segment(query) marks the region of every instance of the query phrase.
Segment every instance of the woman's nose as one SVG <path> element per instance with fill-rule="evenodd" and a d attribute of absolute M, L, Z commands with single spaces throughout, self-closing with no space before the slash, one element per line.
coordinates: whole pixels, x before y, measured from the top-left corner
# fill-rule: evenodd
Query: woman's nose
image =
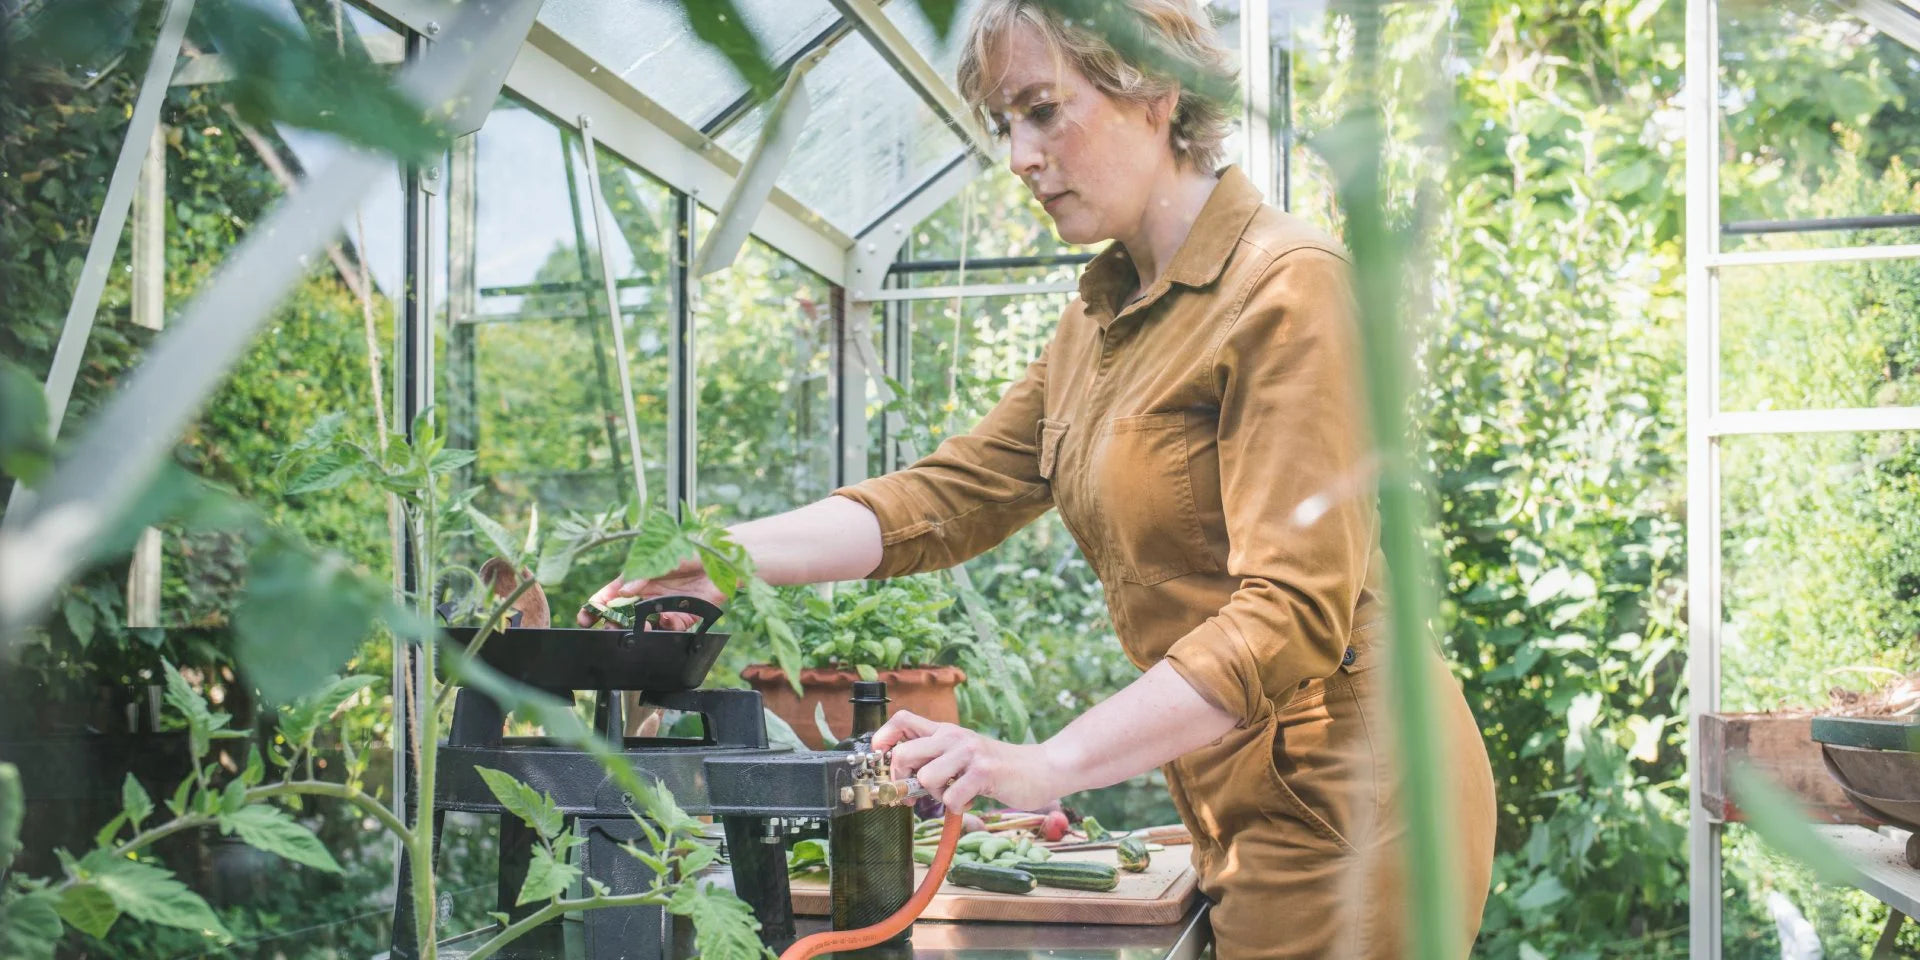
<path fill-rule="evenodd" d="M 1044 155 L 1039 146 L 1038 138 L 1029 133 L 1022 133 L 1021 124 L 1015 124 L 1009 134 L 1009 169 L 1017 176 L 1030 182 L 1031 176 L 1044 168 Z"/>

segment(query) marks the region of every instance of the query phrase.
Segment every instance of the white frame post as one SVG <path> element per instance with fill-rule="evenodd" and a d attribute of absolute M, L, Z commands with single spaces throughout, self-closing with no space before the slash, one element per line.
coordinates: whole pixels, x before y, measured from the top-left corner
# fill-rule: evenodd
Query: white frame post
<path fill-rule="evenodd" d="M 1694 960 L 1718 960 L 1721 954 L 1721 827 L 1708 813 L 1701 793 L 1700 718 L 1719 709 L 1720 589 L 1719 446 L 1709 426 L 1717 406 L 1718 368 L 1717 329 L 1717 277 L 1711 265 L 1718 254 L 1717 0 L 1688 0 L 1686 11 L 1686 77 L 1685 98 L 1686 256 L 1687 498 L 1689 663 L 1689 951 Z"/>

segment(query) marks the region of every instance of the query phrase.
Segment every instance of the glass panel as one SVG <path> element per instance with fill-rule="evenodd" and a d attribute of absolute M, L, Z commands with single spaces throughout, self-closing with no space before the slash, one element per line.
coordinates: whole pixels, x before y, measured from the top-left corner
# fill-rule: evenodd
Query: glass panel
<path fill-rule="evenodd" d="M 1728 711 L 1827 705 L 1829 688 L 1869 689 L 1885 682 L 1881 667 L 1911 672 L 1918 664 L 1913 639 L 1920 631 L 1920 433 L 1877 433 L 1791 436 L 1735 436 L 1722 440 L 1723 594 L 1723 698 Z"/>
<path fill-rule="evenodd" d="M 237 665 L 231 623 L 249 575 L 252 543 L 239 531 L 168 524 L 152 532 L 153 551 L 107 557 L 64 588 L 48 621 L 26 633 L 0 673 L 0 757 L 19 767 L 25 802 L 23 846 L 8 878 L 61 876 L 58 847 L 82 854 L 120 809 L 123 783 L 138 782 L 160 809 L 144 826 L 168 819 L 163 802 L 195 766 L 178 712 L 161 702 L 162 661 L 172 664 L 223 713 L 242 739 L 214 741 L 214 789 L 231 782 L 253 746 L 272 750 L 274 706 L 260 700 Z M 392 322 L 403 244 L 397 181 L 389 178 L 356 210 L 342 212 L 332 249 L 313 258 L 175 445 L 175 462 L 238 493 L 289 536 L 337 554 L 375 584 L 389 576 L 384 498 L 364 482 L 290 496 L 274 474 L 281 455 L 318 419 L 339 411 L 359 438 L 374 433 L 368 317 L 376 349 L 392 357 Z M 142 184 L 85 351 L 63 435 L 73 439 L 166 332 L 140 325 L 149 291 L 158 292 L 155 314 L 168 326 L 287 192 L 265 157 L 311 171 L 326 166 L 337 146 L 325 138 L 236 124 L 218 86 L 172 87 L 162 107 L 157 179 Z M 383 948 L 392 879 L 392 840 L 343 803 L 303 805 L 299 816 L 344 869 L 339 875 L 298 867 L 212 831 L 186 831 L 142 852 L 203 898 L 236 940 L 223 948 L 202 935 L 122 917 L 102 939 L 66 932 L 60 953 L 114 957 L 201 955 L 369 956 Z M 23 195 L 33 201 L 14 235 L 37 241 L 7 245 L 0 351 L 44 377 L 122 138 L 146 54 L 139 48 L 91 87 L 35 80 L 9 131 L 8 169 L 40 172 Z M 366 787 L 389 804 L 385 683 L 343 705 L 314 761 L 321 777 L 338 782 L 348 764 L 366 763 Z M 385 641 L 362 645 L 348 669 L 381 676 L 388 667 Z M 151 583 L 158 604 L 130 603 L 128 592 Z M 362 286 L 362 257 L 375 282 Z"/>
<path fill-rule="evenodd" d="M 1285 103 L 1290 109 L 1292 145 L 1286 159 L 1292 212 L 1338 236 L 1343 236 L 1343 221 L 1336 204 L 1337 177 L 1314 140 L 1371 95 L 1360 75 L 1353 20 L 1347 5 L 1332 5 L 1321 0 L 1284 0 L 1273 4 L 1275 58 L 1288 58 L 1291 65 L 1291 94 L 1284 98 L 1276 94 L 1276 108 Z M 1458 58 L 1442 61 L 1455 42 L 1444 38 L 1457 26 L 1447 7 L 1434 3 L 1381 3 L 1383 62 L 1393 64 L 1381 104 L 1387 116 L 1385 169 L 1390 215 L 1414 216 L 1410 208 L 1421 191 L 1439 189 L 1439 176 L 1457 161 L 1447 152 L 1448 136 L 1428 133 L 1435 100 L 1450 107 L 1454 92 L 1450 86 L 1465 64 Z M 1548 132 L 1554 119 L 1543 110 L 1524 118 Z M 1473 141 L 1480 149 L 1507 133 L 1488 129 Z"/>
<path fill-rule="evenodd" d="M 715 508 L 727 520 L 757 518 L 814 501 L 832 491 L 835 472 L 837 410 L 833 378 L 834 321 L 829 282 L 756 240 L 749 241 L 732 267 L 703 278 L 695 323 L 694 353 L 698 367 L 697 504 Z"/>
<path fill-rule="evenodd" d="M 727 60 L 694 34 L 681 3 L 670 0 L 549 0 L 538 15 L 540 21 L 686 122 L 698 126 L 746 92 L 747 87 Z M 736 0 L 734 5 L 766 47 L 770 59 L 777 64 L 790 58 L 838 18 L 825 0 Z"/>
<path fill-rule="evenodd" d="M 606 316 L 600 262 L 580 141 L 574 133 L 515 101 L 502 99 L 474 140 L 473 179 L 477 193 L 471 254 L 452 250 L 440 405 L 446 413 L 451 444 L 478 452 L 467 483 L 481 487 L 475 505 L 510 528 L 524 531 L 533 504 L 549 519 L 632 500 L 634 489 L 615 355 Z M 666 306 L 671 193 L 602 151 L 599 172 L 610 209 L 606 209 L 649 499 L 665 496 L 669 317 Z M 555 609 L 570 608 L 606 581 L 617 557 L 592 557 L 561 584 L 546 586 Z M 463 282 L 459 262 L 470 255 L 471 279 Z"/>
<path fill-rule="evenodd" d="M 1840 4 L 1823 0 L 1791 0 L 1780 4 L 1721 4 L 1721 215 L 1725 226 L 1754 221 L 1914 213 L 1920 203 L 1911 175 L 1920 156 L 1920 127 L 1911 106 L 1920 95 L 1920 53 Z M 1902 242 L 1875 231 L 1726 237 L 1729 248 Z M 1873 16 L 1904 16 L 1896 4 Z"/>
<path fill-rule="evenodd" d="M 941 168 L 960 151 L 960 142 L 862 36 L 850 35 L 842 39 L 805 77 L 812 111 L 777 185 L 845 231 L 853 234 L 888 203 Z M 770 106 L 761 105 L 720 135 L 721 145 L 743 159 L 751 152 Z M 925 21 L 895 20 L 917 50 L 933 50 L 931 28 Z"/>
<path fill-rule="evenodd" d="M 1721 408 L 1734 411 L 1920 405 L 1920 261 L 1877 262 L 1767 266 L 1724 270 L 1720 276 Z"/>

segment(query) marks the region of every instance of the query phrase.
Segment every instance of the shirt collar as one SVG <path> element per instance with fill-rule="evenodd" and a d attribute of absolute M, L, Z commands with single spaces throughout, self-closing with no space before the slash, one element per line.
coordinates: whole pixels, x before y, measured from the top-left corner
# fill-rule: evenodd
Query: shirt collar
<path fill-rule="evenodd" d="M 1219 276 L 1250 220 L 1263 202 L 1261 194 L 1236 164 L 1223 169 L 1218 181 L 1159 283 L 1145 292 L 1136 306 L 1154 301 L 1173 283 L 1199 288 L 1212 283 Z M 1125 250 L 1116 241 L 1086 265 L 1079 282 L 1080 296 L 1089 309 L 1110 318 L 1120 312 L 1120 301 L 1139 279 Z"/>

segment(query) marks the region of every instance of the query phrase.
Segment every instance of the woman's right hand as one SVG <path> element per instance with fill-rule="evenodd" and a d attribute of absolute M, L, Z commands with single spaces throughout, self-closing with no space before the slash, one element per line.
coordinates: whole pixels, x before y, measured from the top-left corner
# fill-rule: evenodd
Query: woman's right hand
<path fill-rule="evenodd" d="M 593 595 L 591 602 L 603 605 L 619 597 L 640 597 L 644 599 L 665 596 L 692 596 L 723 606 L 727 599 L 712 582 L 698 559 L 685 561 L 673 571 L 651 579 L 629 581 L 617 576 Z M 662 628 L 679 631 L 694 629 L 700 624 L 700 618 L 694 614 L 664 612 L 659 615 Z M 581 608 L 577 616 L 578 625 L 590 628 L 601 619 L 589 604 Z"/>

